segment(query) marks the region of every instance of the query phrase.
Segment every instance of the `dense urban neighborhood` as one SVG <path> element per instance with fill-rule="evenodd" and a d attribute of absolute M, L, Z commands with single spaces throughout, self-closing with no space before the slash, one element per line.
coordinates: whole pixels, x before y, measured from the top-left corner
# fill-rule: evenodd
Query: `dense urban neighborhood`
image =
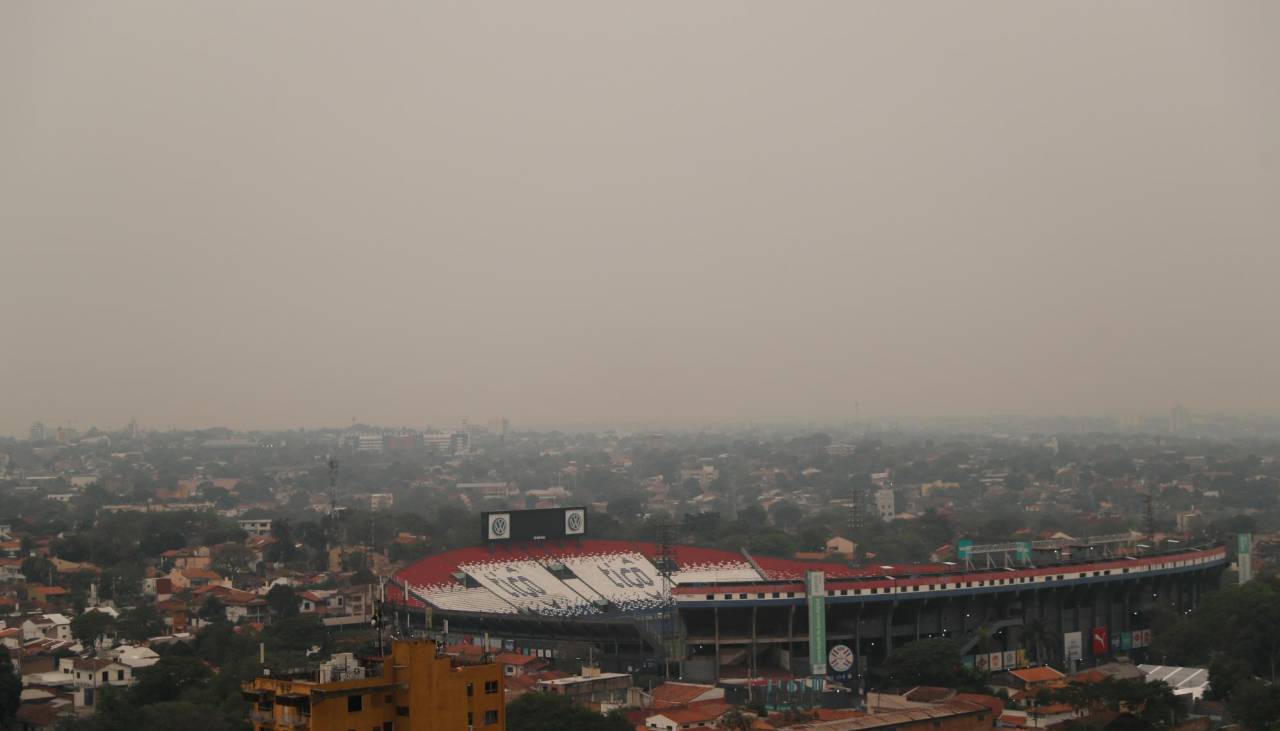
<path fill-rule="evenodd" d="M 489 426 L 420 431 L 370 428 L 270 433 L 115 431 L 32 428 L 29 439 L 0 442 L 0 637 L 9 659 L 0 676 L 4 722 L 21 729 L 285 728 L 283 679 L 309 677 L 316 685 L 389 674 L 383 655 L 441 657 L 459 668 L 497 667 L 488 681 L 503 697 L 470 724 L 540 729 L 536 717 L 579 713 L 599 728 L 881 728 L 941 723 L 963 729 L 1084 724 L 1129 713 L 1168 725 L 1198 719 L 1251 723 L 1280 706 L 1274 677 L 1277 581 L 1269 566 L 1280 542 L 1280 444 L 1262 439 L 1214 439 L 1185 434 L 1175 421 L 1167 434 L 1081 432 L 1049 434 L 913 432 L 865 428 L 714 433 L 518 432 L 502 419 Z M 1045 563 L 980 548 L 1024 545 L 1135 559 L 1160 550 L 1230 544 L 1231 567 L 1196 579 L 1196 595 L 1178 610 L 1145 610 L 1139 627 L 1092 651 L 1070 656 L 1061 627 L 1035 619 L 920 633 L 884 652 L 871 640 L 842 644 L 829 663 L 856 672 L 818 685 L 784 654 L 755 652 L 733 659 L 717 638 L 714 657 L 696 646 L 699 620 L 682 589 L 759 569 L 756 583 L 816 572 L 833 582 L 893 572 L 929 576 L 929 566 L 1017 568 Z M 531 515 L 583 505 L 586 539 L 541 549 L 584 580 L 582 612 L 662 612 L 663 602 L 678 606 L 685 653 L 648 661 L 643 641 L 627 657 L 624 643 L 570 629 L 531 642 L 527 631 L 466 622 L 487 613 L 543 614 L 547 604 L 500 610 L 483 578 L 433 595 L 416 580 L 436 562 L 457 576 L 473 568 L 455 558 L 481 545 L 481 514 Z M 1205 639 L 1208 631 L 1237 635 L 1238 654 Z M 601 573 L 584 573 L 569 546 L 598 559 Z M 1247 567 L 1234 560 L 1240 535 L 1250 536 Z M 610 564 L 597 539 L 637 567 Z M 713 611 L 723 633 L 734 609 L 726 603 Z M 634 592 L 656 582 L 671 581 L 667 591 Z M 661 570 L 663 546 L 679 571 Z M 624 590 L 615 596 L 597 586 L 607 579 Z M 491 560 L 517 557 L 489 546 Z M 829 625 L 841 610 L 829 599 Z M 763 637 L 769 608 L 757 615 Z M 1234 589 L 1243 570 L 1254 579 Z"/>

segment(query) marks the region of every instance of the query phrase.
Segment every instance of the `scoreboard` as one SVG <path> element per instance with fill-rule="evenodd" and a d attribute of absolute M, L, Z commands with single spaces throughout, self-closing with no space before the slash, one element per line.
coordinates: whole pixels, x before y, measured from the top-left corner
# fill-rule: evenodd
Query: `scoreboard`
<path fill-rule="evenodd" d="M 587 510 L 583 507 L 488 511 L 481 513 L 481 539 L 485 542 L 513 541 L 524 542 L 566 538 L 585 537 L 587 529 Z"/>

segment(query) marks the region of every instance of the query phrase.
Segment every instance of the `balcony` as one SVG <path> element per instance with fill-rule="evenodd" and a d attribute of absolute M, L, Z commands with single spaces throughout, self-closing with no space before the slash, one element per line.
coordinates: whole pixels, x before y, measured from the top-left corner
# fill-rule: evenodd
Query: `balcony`
<path fill-rule="evenodd" d="M 271 726 L 277 729 L 307 729 L 310 725 L 310 714 L 299 713 L 290 709 L 280 708 L 279 714 L 254 708 L 250 710 L 249 719 L 253 724 Z"/>

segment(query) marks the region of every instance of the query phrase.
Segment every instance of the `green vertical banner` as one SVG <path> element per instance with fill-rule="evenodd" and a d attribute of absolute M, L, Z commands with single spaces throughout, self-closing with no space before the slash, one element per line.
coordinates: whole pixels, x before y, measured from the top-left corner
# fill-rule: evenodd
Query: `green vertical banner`
<path fill-rule="evenodd" d="M 1252 560 L 1252 535 L 1249 533 L 1241 533 L 1237 535 L 1237 555 L 1238 583 L 1242 585 L 1253 579 Z"/>
<path fill-rule="evenodd" d="M 827 651 L 825 597 L 825 576 L 823 572 L 810 570 L 806 572 L 805 580 L 808 621 L 809 656 L 812 676 L 825 676 L 827 671 L 826 662 Z"/>

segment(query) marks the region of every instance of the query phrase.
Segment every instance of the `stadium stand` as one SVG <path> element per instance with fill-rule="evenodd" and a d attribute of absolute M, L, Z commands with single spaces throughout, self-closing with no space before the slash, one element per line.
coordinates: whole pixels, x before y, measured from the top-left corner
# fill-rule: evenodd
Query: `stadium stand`
<path fill-rule="evenodd" d="M 493 561 L 459 565 L 461 570 L 492 593 L 518 608 L 531 612 L 553 616 L 575 616 L 596 612 L 589 602 L 554 576 L 536 560 Z"/>
<path fill-rule="evenodd" d="M 617 605 L 629 602 L 642 602 L 663 598 L 663 593 L 660 573 L 657 568 L 638 552 L 589 555 L 568 557 L 563 560 L 563 564 L 598 595 Z"/>

